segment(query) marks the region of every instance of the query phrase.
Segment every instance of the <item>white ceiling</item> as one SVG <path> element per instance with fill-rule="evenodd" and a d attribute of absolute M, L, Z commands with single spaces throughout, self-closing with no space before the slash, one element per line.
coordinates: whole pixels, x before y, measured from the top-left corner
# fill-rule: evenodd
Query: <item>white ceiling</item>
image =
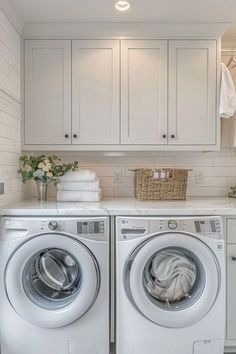
<path fill-rule="evenodd" d="M 115 0 L 12 0 L 16 7 L 20 15 L 25 22 L 66 22 L 89 21 L 103 21 L 107 22 L 114 21 L 139 21 L 178 22 L 206 22 L 210 21 L 215 22 L 232 22 L 236 23 L 236 0 L 130 0 L 133 9 L 126 13 L 119 13 L 114 8 L 114 4 Z"/>

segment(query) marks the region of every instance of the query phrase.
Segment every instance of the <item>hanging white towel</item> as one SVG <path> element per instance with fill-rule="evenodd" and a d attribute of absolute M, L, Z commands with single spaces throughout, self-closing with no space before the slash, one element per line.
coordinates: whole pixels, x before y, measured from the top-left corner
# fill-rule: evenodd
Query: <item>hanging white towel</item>
<path fill-rule="evenodd" d="M 69 182 L 67 181 L 74 182 L 93 182 L 97 180 L 96 173 L 92 171 L 88 170 L 80 170 L 76 171 L 70 171 L 60 178 L 60 182 Z"/>
<path fill-rule="evenodd" d="M 57 201 L 62 202 L 97 202 L 101 200 L 101 190 L 98 191 L 100 192 L 81 191 L 66 191 L 62 190 L 64 191 L 58 191 L 57 194 Z"/>
<path fill-rule="evenodd" d="M 99 180 L 97 180 L 93 182 L 61 182 L 57 184 L 57 188 L 58 190 L 77 191 L 91 191 L 98 192 L 100 189 L 99 184 Z"/>
<path fill-rule="evenodd" d="M 220 98 L 220 117 L 223 118 L 229 118 L 233 116 L 236 110 L 236 94 L 234 85 L 230 72 L 226 66 L 226 65 L 222 63 L 221 65 L 222 71 L 221 83 Z"/>

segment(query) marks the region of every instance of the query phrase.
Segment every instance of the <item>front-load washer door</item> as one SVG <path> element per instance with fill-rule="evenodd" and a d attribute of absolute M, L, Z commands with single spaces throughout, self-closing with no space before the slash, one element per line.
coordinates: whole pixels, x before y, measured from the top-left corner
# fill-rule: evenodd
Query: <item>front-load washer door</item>
<path fill-rule="evenodd" d="M 169 327 L 185 327 L 197 322 L 206 315 L 213 305 L 217 296 L 220 282 L 220 272 L 218 263 L 213 253 L 207 245 L 193 236 L 182 233 L 167 233 L 152 237 L 140 244 L 130 255 L 125 268 L 124 280 L 127 294 L 133 304 L 140 313 L 150 320 L 162 326 Z"/>
<path fill-rule="evenodd" d="M 25 320 L 37 326 L 48 328 L 54 328 L 67 325 L 77 320 L 86 313 L 93 304 L 96 298 L 99 289 L 100 281 L 99 267 L 94 256 L 84 244 L 72 237 L 60 233 L 56 234 L 42 234 L 30 239 L 21 245 L 11 256 L 6 267 L 5 274 L 5 285 L 8 298 L 12 306 L 19 315 Z"/>

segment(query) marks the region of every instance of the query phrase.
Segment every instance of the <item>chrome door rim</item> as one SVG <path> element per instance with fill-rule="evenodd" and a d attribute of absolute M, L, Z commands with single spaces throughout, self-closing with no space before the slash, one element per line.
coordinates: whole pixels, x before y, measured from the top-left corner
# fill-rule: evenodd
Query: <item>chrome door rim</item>
<path fill-rule="evenodd" d="M 209 247 L 203 242 L 192 235 L 180 232 L 168 232 L 154 235 L 137 246 L 129 256 L 124 269 L 124 285 L 128 297 L 134 306 L 140 313 L 151 321 L 162 326 L 169 327 L 184 327 L 197 322 L 210 310 L 214 303 L 219 290 L 220 279 L 220 271 L 217 259 Z M 190 249 L 194 253 L 199 249 L 205 254 L 199 254 L 199 258 L 204 267 L 206 275 L 206 285 L 201 295 L 196 302 L 187 308 L 181 309 L 178 311 L 169 311 L 157 307 L 148 297 L 143 285 L 143 275 L 144 267 L 148 259 L 158 250 L 172 246 Z M 153 247 L 153 243 L 157 245 L 157 248 L 153 250 L 150 245 Z M 203 297 L 207 297 L 208 302 L 202 301 Z"/>
<path fill-rule="evenodd" d="M 45 233 L 34 236 L 23 243 L 13 252 L 8 261 L 5 270 L 5 290 L 9 301 L 14 310 L 25 320 L 37 326 L 47 328 L 55 328 L 64 326 L 77 320 L 85 314 L 89 310 L 96 300 L 100 286 L 100 275 L 99 266 L 96 259 L 91 251 L 83 243 L 72 236 L 64 233 Z M 85 275 L 83 283 L 79 292 L 79 296 L 75 297 L 72 302 L 68 303 L 65 307 L 52 310 L 37 306 L 29 297 L 25 292 L 22 281 L 22 276 L 26 265 L 32 254 L 44 248 L 56 248 L 65 249 L 76 257 L 79 252 L 82 270 Z"/>

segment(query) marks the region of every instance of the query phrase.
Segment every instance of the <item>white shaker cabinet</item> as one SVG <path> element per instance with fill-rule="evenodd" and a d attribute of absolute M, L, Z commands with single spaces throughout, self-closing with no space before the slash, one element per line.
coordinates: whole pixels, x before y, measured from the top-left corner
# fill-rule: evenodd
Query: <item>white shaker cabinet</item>
<path fill-rule="evenodd" d="M 194 146 L 216 146 L 218 113 L 217 109 L 217 40 L 122 40 L 121 46 L 121 143 L 129 145 L 164 145 L 180 147 L 189 146 L 194 150 Z"/>
<path fill-rule="evenodd" d="M 227 305 L 226 307 L 227 311 L 226 334 L 226 346 L 236 346 L 236 219 L 228 219 L 226 224 L 227 234 L 227 251 L 226 255 L 227 277 Z"/>
<path fill-rule="evenodd" d="M 121 144 L 139 144 L 144 145 L 167 144 L 167 50 L 168 42 L 165 40 L 123 40 L 121 43 Z"/>
<path fill-rule="evenodd" d="M 72 144 L 84 144 L 88 145 L 99 144 L 119 144 L 119 121 L 120 117 L 119 108 L 120 101 L 119 64 L 120 59 L 119 40 L 73 40 L 72 43 L 72 133 Z"/>
<path fill-rule="evenodd" d="M 168 124 L 169 128 L 168 143 L 172 145 L 212 145 L 216 144 L 216 129 L 218 116 L 217 107 L 217 73 L 216 40 L 169 40 L 169 63 L 168 116 Z"/>
<path fill-rule="evenodd" d="M 42 144 L 49 145 L 58 144 L 62 145 L 67 144 L 71 144 L 71 40 L 26 40 L 25 43 L 25 144 Z"/>
<path fill-rule="evenodd" d="M 212 150 L 219 149 L 219 129 L 218 102 L 220 69 L 219 56 L 219 41 L 203 39 L 174 40 L 170 39 L 78 39 L 73 40 L 25 40 L 25 138 L 24 150 L 46 150 L 48 145 L 55 150 L 198 150 Z"/>

